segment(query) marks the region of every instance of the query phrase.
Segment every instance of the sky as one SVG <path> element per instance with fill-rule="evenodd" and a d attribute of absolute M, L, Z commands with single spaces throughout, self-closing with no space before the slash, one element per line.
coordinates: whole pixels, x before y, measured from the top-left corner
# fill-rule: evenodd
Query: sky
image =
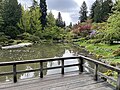
<path fill-rule="evenodd" d="M 95 0 L 51 0 L 46 0 L 47 4 L 48 12 L 51 11 L 53 12 L 51 13 L 53 13 L 55 18 L 57 18 L 58 14 L 58 12 L 61 12 L 62 17 L 63 21 L 65 21 L 67 26 L 68 24 L 69 26 L 70 22 L 73 22 L 73 24 L 77 23 L 79 18 L 79 14 L 80 8 L 83 2 L 84 1 L 86 2 L 88 8 L 88 12 L 89 11 L 92 4 Z M 18 2 L 22 4 L 22 6 L 23 4 L 25 8 L 26 6 L 26 8 L 30 6 L 31 4 L 32 6 L 32 4 L 31 0 L 18 0 Z M 38 1 L 40 0 L 36 0 Z"/>

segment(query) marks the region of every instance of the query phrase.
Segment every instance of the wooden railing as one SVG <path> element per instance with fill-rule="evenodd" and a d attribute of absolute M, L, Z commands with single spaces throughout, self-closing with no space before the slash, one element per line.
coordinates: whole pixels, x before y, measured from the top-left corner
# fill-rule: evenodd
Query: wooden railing
<path fill-rule="evenodd" d="M 80 55 L 81 56 L 69 57 L 54 58 L 40 59 L 31 60 L 19 61 L 6 62 L 2 62 L 0 63 L 0 67 L 5 66 L 11 66 L 13 67 L 13 71 L 12 72 L 8 72 L 0 73 L 0 76 L 7 75 L 13 75 L 13 82 L 16 83 L 17 81 L 17 74 L 29 72 L 39 71 L 40 73 L 40 78 L 43 78 L 43 71 L 46 70 L 56 69 L 61 68 L 61 74 L 65 75 L 64 74 L 64 68 L 66 67 L 70 67 L 77 66 L 79 67 L 79 71 L 82 73 L 84 71 L 84 67 L 87 67 L 84 64 L 85 61 L 88 61 L 94 63 L 94 68 L 88 67 L 87 68 L 93 71 L 94 75 L 94 80 L 98 81 L 96 80 L 98 80 L 98 76 L 101 76 L 105 78 L 114 81 L 112 82 L 116 82 L 116 89 L 119 90 L 120 90 L 120 68 L 115 67 L 104 63 L 90 58 Z M 104 67 L 113 71 L 116 71 L 118 73 L 118 77 L 117 80 L 114 79 L 103 74 L 98 71 L 98 67 L 99 65 Z M 37 68 L 32 70 L 23 70 L 17 71 L 16 66 L 17 68 L 17 65 L 25 64 L 29 64 L 32 63 L 39 63 L 40 67 L 41 68 Z M 61 61 L 61 66 L 51 67 L 45 67 L 44 69 L 43 64 L 44 62 L 48 62 L 51 61 Z M 64 65 L 64 61 L 66 60 L 70 60 L 71 59 L 79 59 L 79 63 L 78 64 Z"/>

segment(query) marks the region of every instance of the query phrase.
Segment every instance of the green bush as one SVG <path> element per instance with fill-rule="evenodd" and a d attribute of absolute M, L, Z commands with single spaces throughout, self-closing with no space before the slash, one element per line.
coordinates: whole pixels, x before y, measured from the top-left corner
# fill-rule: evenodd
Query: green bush
<path fill-rule="evenodd" d="M 37 36 L 32 35 L 28 37 L 27 40 L 29 40 L 35 43 L 40 41 L 40 38 Z"/>
<path fill-rule="evenodd" d="M 0 42 L 5 42 L 9 40 L 5 37 L 7 36 L 2 36 L 4 35 L 0 36 Z"/>
<path fill-rule="evenodd" d="M 115 56 L 120 56 L 120 47 L 119 49 L 114 51 L 113 54 Z"/>
<path fill-rule="evenodd" d="M 12 26 L 7 26 L 5 29 L 5 34 L 9 36 L 13 39 L 15 39 L 20 32 L 18 31 L 16 27 Z"/>

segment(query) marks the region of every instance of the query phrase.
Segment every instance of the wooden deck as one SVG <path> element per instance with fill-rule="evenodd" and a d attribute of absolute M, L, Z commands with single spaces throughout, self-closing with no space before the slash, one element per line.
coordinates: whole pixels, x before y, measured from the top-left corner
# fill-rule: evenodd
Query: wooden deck
<path fill-rule="evenodd" d="M 52 75 L 44 76 L 44 78 L 36 78 L 28 80 L 20 80 L 16 83 L 12 83 L 12 82 L 10 83 L 0 84 L 0 90 L 115 90 L 115 88 L 111 86 L 111 85 L 106 82 L 102 80 L 95 81 L 93 80 L 93 76 L 91 74 L 87 73 L 83 72 L 85 73 L 80 74 L 77 72 L 71 72 L 69 73 L 65 73 L 65 75 L 58 74 Z"/>

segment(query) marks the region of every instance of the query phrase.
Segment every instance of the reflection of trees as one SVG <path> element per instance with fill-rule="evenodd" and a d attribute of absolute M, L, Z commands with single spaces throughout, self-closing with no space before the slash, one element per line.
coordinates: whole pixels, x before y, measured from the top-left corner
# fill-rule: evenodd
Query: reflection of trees
<path fill-rule="evenodd" d="M 52 58 L 56 56 L 57 57 L 61 57 L 65 51 L 65 49 L 67 49 L 73 51 L 73 53 L 79 52 L 78 51 L 78 49 L 81 53 L 81 50 L 76 47 L 70 46 L 72 45 L 64 44 L 38 44 L 40 45 L 35 45 L 31 47 L 26 47 L 17 49 L 7 50 L 0 50 L 0 62 L 18 61 L 19 60 L 30 60 L 34 59 L 47 58 Z M 39 68 L 39 63 L 36 64 L 36 63 L 32 64 L 28 64 L 22 65 L 17 66 L 17 70 L 25 70 L 27 65 L 28 66 L 29 66 L 34 69 L 35 68 Z M 12 70 L 12 67 L 8 68 L 10 67 L 0 67 L 0 72 L 8 72 Z M 5 80 L 6 76 L 2 77 L 0 77 L 0 80 Z M 38 76 L 39 74 L 39 72 L 35 72 L 35 76 Z M 47 63 L 44 63 L 44 67 L 47 67 Z M 46 75 L 47 71 L 46 69 L 44 72 L 44 75 Z M 8 76 L 8 78 L 12 78 L 12 76 Z M 58 65 L 60 65 L 60 62 L 58 62 Z M 21 75 L 18 75 L 18 79 L 20 76 Z"/>

